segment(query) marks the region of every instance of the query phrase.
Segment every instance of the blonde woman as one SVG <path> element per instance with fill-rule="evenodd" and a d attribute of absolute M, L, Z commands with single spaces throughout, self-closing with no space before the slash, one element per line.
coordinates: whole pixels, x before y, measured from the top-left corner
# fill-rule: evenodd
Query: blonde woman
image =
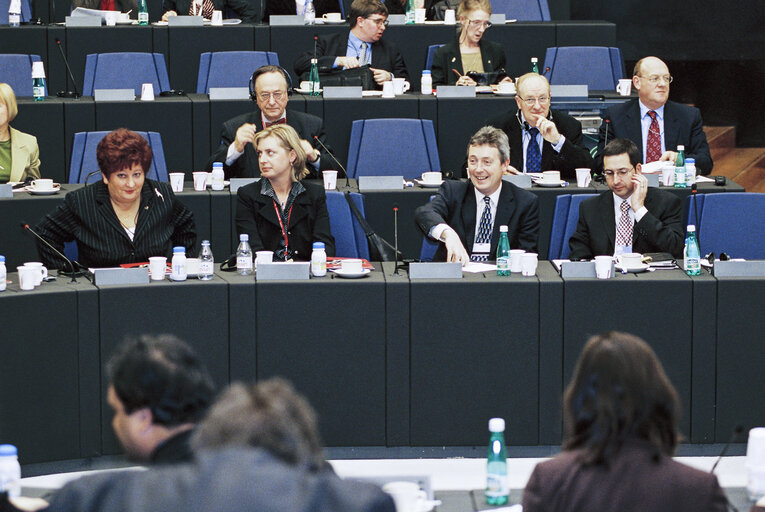
<path fill-rule="evenodd" d="M 11 87 L 5 83 L 0 83 L 0 183 L 15 182 L 21 182 L 28 178 L 36 179 L 40 177 L 39 166 L 40 168 L 39 151 L 36 137 L 19 131 L 11 127 L 9 123 L 14 120 L 18 112 L 16 97 Z"/>

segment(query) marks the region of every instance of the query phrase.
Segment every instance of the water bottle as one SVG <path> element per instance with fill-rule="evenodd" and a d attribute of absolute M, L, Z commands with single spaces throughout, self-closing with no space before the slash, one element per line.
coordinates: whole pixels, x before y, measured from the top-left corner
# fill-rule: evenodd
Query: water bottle
<path fill-rule="evenodd" d="M 314 242 L 312 246 L 311 265 L 311 274 L 315 277 L 321 277 L 326 275 L 327 271 L 326 267 L 327 263 L 327 257 L 325 249 L 325 244 L 322 242 Z"/>
<path fill-rule="evenodd" d="M 137 19 L 138 17 L 138 24 L 145 26 L 149 24 L 149 18 L 147 2 L 146 0 L 140 0 L 138 14 Z"/>
<path fill-rule="evenodd" d="M 700 256 L 700 251 L 695 231 L 695 225 L 687 225 L 687 233 L 684 250 L 684 268 L 687 275 L 692 276 L 701 275 Z"/>
<path fill-rule="evenodd" d="M 685 166 L 684 145 L 677 145 L 677 156 L 675 161 L 674 180 L 674 188 L 686 188 L 686 170 Z"/>
<path fill-rule="evenodd" d="M 415 9 L 413 0 L 407 0 L 406 10 L 405 17 L 405 24 L 409 25 L 415 23 Z"/>
<path fill-rule="evenodd" d="M 313 25 L 315 22 L 316 13 L 314 4 L 312 0 L 306 0 L 304 11 L 304 20 L 305 24 Z"/>
<path fill-rule="evenodd" d="M 187 278 L 187 260 L 184 247 L 180 246 L 173 247 L 173 255 L 171 265 L 171 272 L 170 279 L 176 281 L 185 281 Z"/>
<path fill-rule="evenodd" d="M 506 450 L 504 437 L 505 423 L 504 419 L 500 418 L 493 418 L 489 420 L 489 429 L 491 434 L 488 451 L 487 462 L 487 484 L 485 494 L 487 503 L 494 506 L 507 504 L 509 495 L 509 485 L 507 475 L 507 471 Z"/>
<path fill-rule="evenodd" d="M 531 60 L 531 70 L 534 74 L 535 73 L 539 74 L 538 59 L 537 57 L 532 57 Z"/>
<path fill-rule="evenodd" d="M 508 236 L 508 227 L 505 225 L 500 225 L 500 238 L 498 244 L 496 256 L 497 272 L 497 276 L 511 276 L 510 263 L 510 248 Z"/>
<path fill-rule="evenodd" d="M 21 17 L 21 7 L 20 0 L 11 0 L 8 11 L 9 27 L 20 27 Z"/>
<path fill-rule="evenodd" d="M 199 258 L 200 259 L 198 280 L 212 280 L 214 271 L 214 259 L 209 240 L 202 240 L 201 249 Z"/>
<path fill-rule="evenodd" d="M 0 446 L 0 492 L 7 492 L 9 497 L 19 497 L 21 489 L 20 481 L 21 477 L 21 473 L 16 446 L 8 444 L 4 444 Z"/>
<path fill-rule="evenodd" d="M 0 255 L 0 291 L 5 291 L 7 286 L 7 271 L 5 261 L 5 256 Z"/>
<path fill-rule="evenodd" d="M 431 70 L 423 70 L 421 80 L 421 94 L 426 95 L 432 95 L 433 91 L 432 75 Z"/>
<path fill-rule="evenodd" d="M 32 69 L 33 91 L 33 100 L 36 102 L 45 100 L 45 90 L 46 86 L 45 77 L 44 64 L 41 62 L 32 62 Z"/>
<path fill-rule="evenodd" d="M 315 58 L 311 58 L 311 63 L 309 79 L 310 83 L 310 96 L 320 96 L 320 82 L 318 68 L 318 60 Z"/>
<path fill-rule="evenodd" d="M 688 186 L 695 184 L 696 180 L 696 176 L 697 172 L 695 164 L 695 158 L 688 158 L 685 160 L 686 176 L 686 182 Z"/>
<path fill-rule="evenodd" d="M 249 239 L 248 234 L 240 234 L 239 239 L 240 239 L 240 243 L 237 249 L 236 256 L 237 273 L 240 275 L 249 275 L 253 273 L 253 253 L 248 241 Z"/>
<path fill-rule="evenodd" d="M 212 166 L 212 176 L 211 189 L 215 191 L 222 191 L 224 188 L 224 181 L 225 175 L 223 169 L 223 162 L 214 162 Z"/>

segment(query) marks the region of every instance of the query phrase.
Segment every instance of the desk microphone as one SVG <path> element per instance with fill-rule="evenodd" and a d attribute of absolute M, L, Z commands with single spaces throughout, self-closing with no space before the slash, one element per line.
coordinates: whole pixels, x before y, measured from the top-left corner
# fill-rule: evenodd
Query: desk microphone
<path fill-rule="evenodd" d="M 694 208 L 694 212 L 695 218 L 694 218 L 696 229 L 696 235 L 697 241 L 700 245 L 700 236 L 699 238 L 700 230 L 700 221 L 697 206 L 697 195 L 698 191 L 696 182 L 694 182 L 691 187 L 691 194 Z M 740 425 L 735 428 L 741 427 Z"/>
<path fill-rule="evenodd" d="M 84 181 L 85 186 L 88 186 L 88 181 L 91 176 L 101 173 L 102 172 L 99 168 L 99 170 L 93 171 L 87 174 Z"/>
<path fill-rule="evenodd" d="M 394 258 L 394 263 L 395 269 L 394 274 L 398 275 L 399 266 L 398 265 L 398 257 L 399 253 L 398 246 L 398 211 L 399 209 L 397 203 L 394 203 L 393 207 L 394 219 L 394 251 L 395 249 Z"/>
<path fill-rule="evenodd" d="M 710 474 L 714 472 L 717 466 L 733 442 L 736 441 L 743 431 L 744 429 L 743 425 L 739 424 L 733 428 L 731 437 L 730 438 L 721 451 L 717 459 L 710 470 Z"/>
<path fill-rule="evenodd" d="M 76 99 L 81 97 L 80 93 L 77 90 L 76 82 L 73 75 L 66 57 L 61 46 L 61 41 L 57 37 L 55 41 L 65 65 L 69 78 L 71 79 L 74 91 L 64 90 L 66 91 L 59 91 L 57 94 L 58 97 L 67 98 L 72 98 Z M 69 84 L 65 84 L 65 87 Z"/>
<path fill-rule="evenodd" d="M 313 137 L 331 158 L 343 172 L 346 178 L 346 188 L 350 188 L 349 181 L 349 176 L 346 170 L 333 154 L 322 142 L 318 137 L 319 136 L 314 135 Z"/>
<path fill-rule="evenodd" d="M 74 262 L 68 258 L 61 252 L 53 246 L 26 223 L 21 221 L 20 225 L 23 229 L 31 233 L 57 255 L 66 261 L 71 269 L 71 283 L 76 283 L 76 277 L 82 277 L 84 273 L 77 270 L 74 263 L 77 263 L 77 267 L 83 267 L 78 262 Z M 68 274 L 58 271 L 62 275 L 68 276 Z"/>

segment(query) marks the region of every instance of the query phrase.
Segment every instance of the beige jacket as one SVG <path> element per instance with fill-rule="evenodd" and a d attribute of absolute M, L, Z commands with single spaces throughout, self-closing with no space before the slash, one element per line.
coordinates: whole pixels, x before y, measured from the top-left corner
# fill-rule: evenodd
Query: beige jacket
<path fill-rule="evenodd" d="M 39 151 L 36 137 L 19 131 L 10 126 L 11 154 L 11 165 L 10 182 L 20 182 L 25 180 L 28 176 L 34 179 L 40 178 L 39 166 L 40 168 Z"/>

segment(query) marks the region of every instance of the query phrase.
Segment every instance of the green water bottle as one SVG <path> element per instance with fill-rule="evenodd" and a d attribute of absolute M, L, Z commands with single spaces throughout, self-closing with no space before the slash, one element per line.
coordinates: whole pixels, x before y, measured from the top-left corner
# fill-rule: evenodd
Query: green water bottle
<path fill-rule="evenodd" d="M 491 435 L 488 449 L 487 464 L 487 484 L 485 494 L 487 503 L 494 506 L 507 504 L 509 496 L 509 485 L 507 475 L 507 460 L 504 434 L 505 426 L 505 422 L 503 418 L 493 418 L 489 420 L 489 428 Z"/>
<path fill-rule="evenodd" d="M 686 177 L 686 172 L 684 150 L 684 146 L 680 144 L 677 148 L 677 156 L 675 161 L 674 180 L 674 188 L 687 188 Z"/>
<path fill-rule="evenodd" d="M 539 74 L 538 59 L 537 57 L 532 57 L 531 60 L 531 72 L 538 74 Z"/>
<path fill-rule="evenodd" d="M 496 256 L 497 272 L 497 276 L 511 276 L 510 263 L 510 248 L 508 236 L 508 227 L 505 225 L 500 225 L 500 238 L 498 244 Z"/>
<path fill-rule="evenodd" d="M 320 96 L 320 82 L 318 68 L 318 60 L 314 57 L 311 61 L 310 73 L 309 77 L 310 85 L 310 96 Z"/>
<path fill-rule="evenodd" d="M 415 23 L 415 11 L 414 0 L 407 0 L 406 10 L 405 17 L 405 24 L 409 25 Z"/>
<path fill-rule="evenodd" d="M 146 0 L 140 0 L 138 14 L 138 24 L 144 26 L 148 25 L 149 21 L 148 8 Z"/>
<path fill-rule="evenodd" d="M 697 238 L 696 239 L 695 225 L 687 225 L 687 235 L 684 250 L 684 269 L 687 275 L 692 276 L 701 275 L 700 255 L 700 251 Z"/>

